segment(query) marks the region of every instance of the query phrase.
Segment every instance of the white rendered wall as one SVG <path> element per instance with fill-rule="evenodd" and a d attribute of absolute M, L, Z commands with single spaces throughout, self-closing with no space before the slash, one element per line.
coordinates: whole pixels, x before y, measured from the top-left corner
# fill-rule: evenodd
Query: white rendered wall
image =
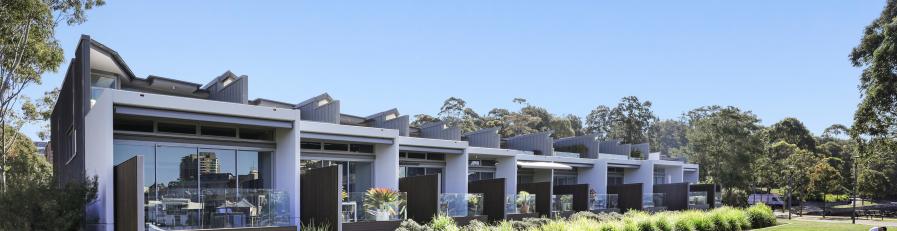
<path fill-rule="evenodd" d="M 300 148 L 298 144 L 299 140 L 299 117 L 293 123 L 293 129 L 276 129 L 276 138 L 277 145 L 274 153 L 276 177 L 274 185 L 275 189 L 286 192 L 289 196 L 292 205 L 290 217 L 294 218 L 293 224 L 299 225 L 300 219 L 300 194 L 301 190 L 299 181 L 301 172 L 300 165 Z"/>
<path fill-rule="evenodd" d="M 85 153 L 77 153 L 77 155 L 84 155 L 85 165 L 85 173 L 87 177 L 97 177 L 97 199 L 93 202 L 88 204 L 86 214 L 87 230 L 114 230 L 114 191 L 113 134 L 113 105 L 108 92 L 104 92 L 85 117 L 85 138 L 84 136 Z"/>
<path fill-rule="evenodd" d="M 590 190 L 594 190 L 598 194 L 607 194 L 607 162 L 599 160 L 600 161 L 595 162 L 592 168 L 579 168 L 578 172 L 578 176 L 577 180 L 579 184 L 589 184 Z"/>
<path fill-rule="evenodd" d="M 467 193 L 468 183 L 468 161 L 469 155 L 466 148 L 462 155 L 452 154 L 446 154 L 446 164 L 444 172 L 445 186 L 444 193 Z"/>
<path fill-rule="evenodd" d="M 624 176 L 624 184 L 638 183 L 642 183 L 643 187 L 643 194 L 653 192 L 653 177 L 654 163 L 651 161 L 647 160 L 642 162 L 639 168 L 635 169 L 625 169 Z"/>
<path fill-rule="evenodd" d="M 506 191 L 506 194 L 516 194 L 517 188 L 517 168 L 516 157 L 512 156 L 508 157 L 497 158 L 496 171 L 495 178 L 504 178 L 506 183 L 505 187 Z"/>
<path fill-rule="evenodd" d="M 373 183 L 374 187 L 383 187 L 398 190 L 399 172 L 399 144 L 375 144 L 375 159 L 373 163 L 374 167 L 374 181 Z"/>
<path fill-rule="evenodd" d="M 696 171 L 692 171 L 684 172 L 684 180 L 693 184 L 697 184 L 699 181 L 699 170 L 694 170 Z"/>
<path fill-rule="evenodd" d="M 666 178 L 668 182 L 666 183 L 679 183 L 684 182 L 684 168 L 681 166 L 668 166 L 670 167 L 666 167 Z"/>

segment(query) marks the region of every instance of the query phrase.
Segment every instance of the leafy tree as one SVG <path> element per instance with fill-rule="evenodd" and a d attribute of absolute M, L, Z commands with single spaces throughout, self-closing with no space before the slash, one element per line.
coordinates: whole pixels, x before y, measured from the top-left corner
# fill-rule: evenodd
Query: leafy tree
<path fill-rule="evenodd" d="M 854 115 L 854 120 L 851 129 L 851 136 L 856 145 L 856 150 L 860 157 L 859 184 L 860 194 L 870 196 L 894 195 L 895 190 L 894 185 L 897 180 L 897 174 L 893 174 L 893 169 L 897 169 L 897 157 L 893 154 L 897 146 L 893 140 L 897 140 L 897 71 L 897 48 L 897 25 L 897 0 L 889 0 L 878 18 L 874 20 L 865 28 L 861 41 L 850 53 L 849 58 L 854 66 L 863 69 L 859 79 L 859 89 L 861 93 L 861 100 Z"/>
<path fill-rule="evenodd" d="M 792 144 L 785 143 L 787 147 L 783 147 L 791 150 L 789 155 L 785 160 L 785 169 L 784 181 L 787 187 L 792 194 L 800 199 L 801 204 L 800 208 L 803 209 L 803 202 L 805 202 L 808 197 L 813 195 L 813 192 L 809 186 L 810 182 L 809 174 L 818 160 L 817 156 Z"/>
<path fill-rule="evenodd" d="M 86 179 L 82 182 L 68 184 L 58 187 L 52 175 L 52 168 L 46 160 L 36 154 L 36 147 L 28 138 L 18 140 L 10 149 L 8 189 L 0 195 L 0 226 L 0 230 L 79 230 L 82 224 L 85 205 L 94 199 L 97 191 L 95 179 Z M 19 133 L 8 127 L 4 131 L 10 135 L 14 133 Z"/>
<path fill-rule="evenodd" d="M 431 122 L 435 122 L 440 120 L 436 118 L 429 115 L 423 114 L 418 114 L 413 117 L 414 119 L 411 123 L 410 125 L 414 127 L 419 127 L 424 124 Z"/>
<path fill-rule="evenodd" d="M 801 148 L 812 152 L 816 152 L 816 140 L 802 122 L 795 118 L 790 118 L 790 117 L 782 120 L 765 129 L 767 143 L 771 144 L 780 141 L 784 141 L 788 143 L 794 144 Z"/>
<path fill-rule="evenodd" d="M 478 114 L 473 110 L 466 106 L 466 101 L 460 98 L 451 97 L 445 100 L 438 115 L 440 120 L 445 122 L 448 126 L 461 128 L 462 132 L 469 132 L 478 130 L 480 128 L 477 124 L 480 119 Z"/>
<path fill-rule="evenodd" d="M 575 130 L 573 129 L 571 121 L 564 118 L 559 117 L 555 117 L 551 119 L 550 126 L 550 130 L 553 130 L 552 137 L 557 138 L 570 137 L 575 135 Z"/>
<path fill-rule="evenodd" d="M 585 135 L 585 132 L 582 119 L 578 116 L 571 114 L 569 114 L 565 116 L 566 120 L 570 121 L 571 125 L 571 127 L 574 131 L 574 135 L 577 136 Z"/>
<path fill-rule="evenodd" d="M 66 1 L 34 0 L 5 0 L 0 2 L 0 50 L 0 96 L 0 127 L 12 127 L 17 130 L 31 119 L 27 114 L 35 115 L 30 112 L 24 112 L 22 106 L 29 102 L 27 98 L 21 97 L 23 90 L 34 84 L 42 83 L 41 75 L 47 72 L 56 72 L 63 59 L 63 53 L 55 36 L 55 29 L 60 23 L 64 22 L 69 25 L 79 24 L 86 21 L 86 11 L 104 4 L 104 0 Z M 8 168 L 7 163 L 11 149 L 18 140 L 25 138 L 14 134 L 10 137 L 0 132 L 0 192 L 5 191 Z"/>
<path fill-rule="evenodd" d="M 785 160 L 798 151 L 799 149 L 796 145 L 788 143 L 784 141 L 779 141 L 766 147 L 766 151 L 757 157 L 752 167 L 754 174 L 754 182 L 757 187 L 766 187 L 768 192 L 773 188 L 778 188 L 786 185 L 787 178 L 783 169 L 787 169 Z"/>
<path fill-rule="evenodd" d="M 587 129 L 590 133 L 596 133 L 605 134 L 605 138 L 616 138 L 620 139 L 625 143 L 642 143 L 648 141 L 647 134 L 649 129 L 657 119 L 651 110 L 651 101 L 646 101 L 642 102 L 635 96 L 623 97 L 616 107 L 612 108 L 602 105 L 597 107 L 588 115 L 586 123 Z"/>
<path fill-rule="evenodd" d="M 686 133 L 688 143 L 684 150 L 690 159 L 701 165 L 701 178 L 705 181 L 719 184 L 725 187 L 746 188 L 752 175 L 750 167 L 755 157 L 762 153 L 762 142 L 758 135 L 760 128 L 759 124 L 760 120 L 753 113 L 734 107 L 709 106 L 696 109 L 688 113 L 704 114 L 691 122 L 690 127 Z"/>
<path fill-rule="evenodd" d="M 666 154 L 673 154 L 674 149 L 684 148 L 688 141 L 686 135 L 689 126 L 684 122 L 676 120 L 668 120 L 670 119 L 660 121 L 652 125 L 648 133 L 649 142 L 653 150 Z"/>
<path fill-rule="evenodd" d="M 825 215 L 826 204 L 825 195 L 828 194 L 838 193 L 844 191 L 843 184 L 843 178 L 839 171 L 835 166 L 842 166 L 841 159 L 828 157 L 820 160 L 812 167 L 808 173 L 809 181 L 808 190 L 814 194 L 821 195 L 823 202 L 823 218 Z"/>

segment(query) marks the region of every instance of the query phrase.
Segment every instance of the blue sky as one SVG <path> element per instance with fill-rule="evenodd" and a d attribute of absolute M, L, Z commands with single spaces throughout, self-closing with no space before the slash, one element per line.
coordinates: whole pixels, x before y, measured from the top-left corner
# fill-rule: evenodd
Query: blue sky
<path fill-rule="evenodd" d="M 835 122 L 849 125 L 860 96 L 857 87 L 860 70 L 851 66 L 846 56 L 859 41 L 863 28 L 880 13 L 885 1 L 620 1 L 615 3 L 600 1 L 299 1 L 276 3 L 221 1 L 215 2 L 181 1 L 113 1 L 89 13 L 89 21 L 83 25 L 59 27 L 57 34 L 69 59 L 80 34 L 86 34 L 119 52 L 137 76 L 159 75 L 203 84 L 227 70 L 250 77 L 250 96 L 295 102 L 326 92 L 342 101 L 344 113 L 367 115 L 397 106 L 402 114 L 437 113 L 444 99 L 452 96 L 464 98 L 470 106 L 482 114 L 495 107 L 518 108 L 510 100 L 520 96 L 555 113 L 584 116 L 597 105 L 615 105 L 621 97 L 632 95 L 654 102 L 654 111 L 660 118 L 676 118 L 688 110 L 705 105 L 733 105 L 755 112 L 766 126 L 786 117 L 798 117 L 816 134 Z M 46 74 L 45 83 L 28 93 L 36 97 L 42 91 L 61 85 L 62 73 Z"/>

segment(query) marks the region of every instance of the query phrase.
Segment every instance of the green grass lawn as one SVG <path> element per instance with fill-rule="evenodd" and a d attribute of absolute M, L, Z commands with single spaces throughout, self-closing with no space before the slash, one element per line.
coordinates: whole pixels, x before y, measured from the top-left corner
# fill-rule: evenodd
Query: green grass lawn
<path fill-rule="evenodd" d="M 872 226 L 837 223 L 819 222 L 806 221 L 790 220 L 782 220 L 778 220 L 779 225 L 761 229 L 757 229 L 764 231 L 802 231 L 806 230 L 821 231 L 867 231 Z"/>

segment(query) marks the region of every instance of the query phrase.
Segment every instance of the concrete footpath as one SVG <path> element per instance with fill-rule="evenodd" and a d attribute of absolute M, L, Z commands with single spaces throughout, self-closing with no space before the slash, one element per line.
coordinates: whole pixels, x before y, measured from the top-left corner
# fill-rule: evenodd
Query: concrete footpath
<path fill-rule="evenodd" d="M 819 222 L 842 223 L 851 223 L 851 217 L 835 216 L 826 216 L 823 220 L 822 216 L 808 215 L 799 216 L 795 215 L 791 215 L 793 220 L 808 221 Z M 859 224 L 882 227 L 880 226 L 891 227 L 897 227 L 897 219 L 891 218 L 885 218 L 883 221 L 879 218 L 871 219 L 871 220 L 864 217 L 857 217 L 856 223 Z M 776 216 L 781 219 L 787 219 L 787 213 L 775 212 Z"/>

